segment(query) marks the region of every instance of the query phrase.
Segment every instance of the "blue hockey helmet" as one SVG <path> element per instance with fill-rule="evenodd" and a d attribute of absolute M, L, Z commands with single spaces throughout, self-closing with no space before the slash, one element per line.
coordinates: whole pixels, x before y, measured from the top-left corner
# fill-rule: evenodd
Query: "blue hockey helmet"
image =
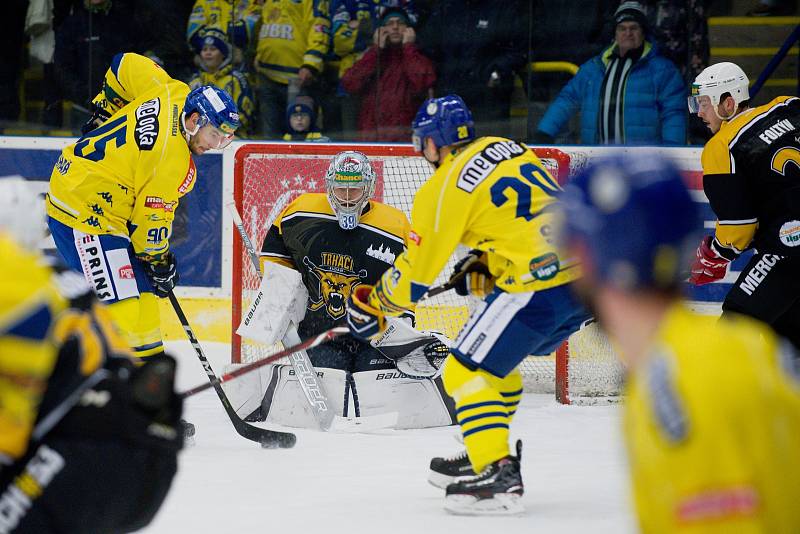
<path fill-rule="evenodd" d="M 240 123 L 238 109 L 232 98 L 226 91 L 211 85 L 206 85 L 195 88 L 188 95 L 183 108 L 184 119 L 196 111 L 200 116 L 197 128 L 193 131 L 186 131 L 190 135 L 195 135 L 202 127 L 209 125 L 213 128 L 213 132 L 218 139 L 218 145 L 214 148 L 223 148 L 232 142 L 234 134 Z"/>
<path fill-rule="evenodd" d="M 472 115 L 465 103 L 458 95 L 453 94 L 442 97 L 429 99 L 424 102 L 417 113 L 412 123 L 413 134 L 412 139 L 417 152 L 423 152 L 425 138 L 432 138 L 438 148 L 470 141 L 475 138 L 475 130 Z"/>
<path fill-rule="evenodd" d="M 585 269 L 588 275 L 602 283 L 626 290 L 642 288 L 668 289 L 678 285 L 691 261 L 702 226 L 698 208 L 690 195 L 679 171 L 669 160 L 657 154 L 644 154 L 615 156 L 597 161 L 567 184 L 561 197 L 565 211 L 564 231 L 566 244 L 579 244 L 586 257 Z"/>

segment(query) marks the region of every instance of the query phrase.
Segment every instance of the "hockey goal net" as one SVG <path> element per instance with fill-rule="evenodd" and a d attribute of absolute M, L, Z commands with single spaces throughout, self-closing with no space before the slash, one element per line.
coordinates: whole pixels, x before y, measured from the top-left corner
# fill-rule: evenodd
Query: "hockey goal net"
<path fill-rule="evenodd" d="M 370 158 L 378 179 L 374 199 L 401 209 L 409 217 L 416 190 L 427 180 L 433 169 L 424 159 L 415 154 L 410 146 L 381 145 L 251 143 L 243 145 L 235 152 L 234 175 L 234 200 L 250 237 L 258 248 L 273 222 L 290 202 L 303 193 L 325 191 L 324 175 L 331 157 L 342 150 L 359 150 Z M 592 324 L 572 336 L 552 355 L 531 355 L 522 362 L 521 367 L 526 391 L 554 393 L 561 403 L 606 401 L 618 395 L 621 369 L 604 335 Z M 251 263 L 238 234 L 234 229 L 232 261 L 232 363 L 255 361 L 277 351 L 280 346 L 266 346 L 239 337 L 236 332 L 243 313 L 247 310 L 259 284 L 259 277 Z M 450 291 L 419 302 L 416 312 L 418 329 L 440 331 L 453 340 L 477 304 L 477 299 L 465 298 Z M 534 149 L 549 171 L 562 183 L 568 179 L 572 170 L 585 163 L 577 153 L 572 157 L 565 151 L 549 148 Z M 433 286 L 444 284 L 457 258 L 467 252 L 466 248 L 456 251 Z"/>

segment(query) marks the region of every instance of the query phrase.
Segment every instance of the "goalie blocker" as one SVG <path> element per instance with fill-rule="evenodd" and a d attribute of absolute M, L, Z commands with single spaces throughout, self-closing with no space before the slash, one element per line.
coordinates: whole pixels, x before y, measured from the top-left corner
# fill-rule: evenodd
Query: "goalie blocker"
<path fill-rule="evenodd" d="M 316 366 L 318 381 L 327 394 L 327 401 L 334 413 L 343 417 L 365 417 L 394 412 L 399 413 L 396 428 L 419 428 L 454 425 L 454 404 L 444 391 L 439 375 L 441 366 L 449 351 L 450 341 L 442 334 L 417 331 L 403 319 L 392 318 L 384 334 L 371 345 L 375 348 L 374 369 L 365 364 L 351 370 Z M 294 370 L 290 364 L 268 365 L 224 385 L 237 414 L 250 421 L 266 421 L 292 427 L 318 428 L 317 421 Z M 237 331 L 239 335 L 271 346 L 283 339 L 287 332 L 303 320 L 308 296 L 296 270 L 268 261 L 264 266 L 264 277 L 254 299 Z M 233 365 L 227 368 L 226 373 L 238 366 Z"/>

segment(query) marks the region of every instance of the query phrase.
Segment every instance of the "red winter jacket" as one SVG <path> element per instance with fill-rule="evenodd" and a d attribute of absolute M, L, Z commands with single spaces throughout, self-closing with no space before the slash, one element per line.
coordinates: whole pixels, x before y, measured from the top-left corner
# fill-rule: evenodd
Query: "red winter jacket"
<path fill-rule="evenodd" d="M 427 90 L 434 85 L 436 78 L 433 63 L 421 53 L 415 44 L 409 43 L 399 46 L 388 46 L 380 51 L 374 44 L 344 75 L 341 80 L 341 85 L 348 93 L 362 95 L 361 109 L 358 121 L 361 139 L 365 141 L 387 141 L 410 142 L 410 127 L 419 107 L 427 96 Z"/>

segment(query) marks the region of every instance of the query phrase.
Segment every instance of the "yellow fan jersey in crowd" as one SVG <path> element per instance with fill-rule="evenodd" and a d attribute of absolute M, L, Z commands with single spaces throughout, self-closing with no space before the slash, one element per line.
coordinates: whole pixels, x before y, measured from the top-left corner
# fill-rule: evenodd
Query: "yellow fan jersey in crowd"
<path fill-rule="evenodd" d="M 800 455 L 800 382 L 795 351 L 763 324 L 738 315 L 712 323 L 689 311 L 684 304 L 674 304 L 668 311 L 649 356 L 630 377 L 625 402 L 624 424 L 636 505 L 642 533 L 781 533 L 800 532 Z"/>
<path fill-rule="evenodd" d="M 328 0 L 273 0 L 263 3 L 255 62 L 256 70 L 274 82 L 287 84 L 290 78 L 295 77 L 300 67 L 305 66 L 312 68 L 318 73 L 323 70 L 323 60 L 329 49 L 330 10 Z"/>
<path fill-rule="evenodd" d="M 508 293 L 538 291 L 562 285 L 579 278 L 579 269 L 575 263 L 560 256 L 553 238 L 555 192 L 561 190 L 535 154 L 526 147 L 511 140 L 498 137 L 483 137 L 448 155 L 437 170 L 416 193 L 412 210 L 412 227 L 406 252 L 398 257 L 393 268 L 385 273 L 373 294 L 379 305 L 389 310 L 412 308 L 434 282 L 459 243 L 485 252 L 489 270 L 495 278 L 495 286 Z"/>

